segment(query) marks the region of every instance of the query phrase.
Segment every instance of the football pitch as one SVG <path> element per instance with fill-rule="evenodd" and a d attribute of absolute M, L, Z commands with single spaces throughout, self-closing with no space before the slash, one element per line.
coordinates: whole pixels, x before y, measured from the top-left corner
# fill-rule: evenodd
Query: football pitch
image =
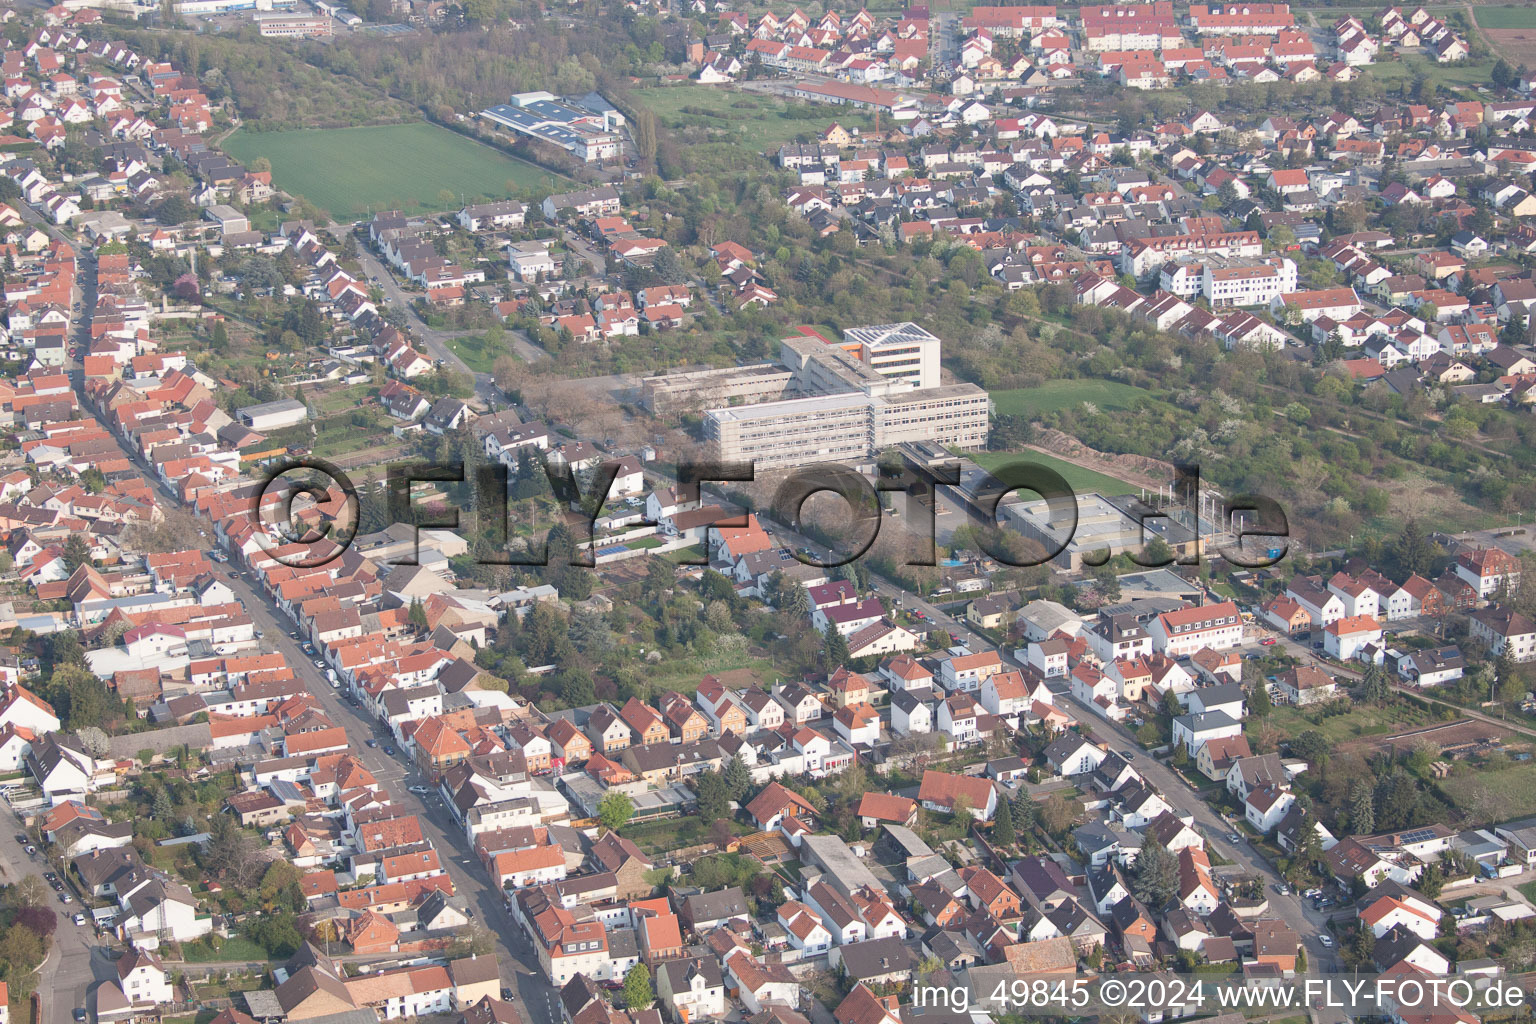
<path fill-rule="evenodd" d="M 260 156 L 271 162 L 274 187 L 312 202 L 339 220 L 357 219 L 382 209 L 432 211 L 459 207 L 467 203 L 504 198 L 528 187 L 555 189 L 567 180 L 532 164 L 511 157 L 433 124 L 410 124 L 265 133 L 237 132 L 224 143 L 224 150 L 247 166 Z"/>

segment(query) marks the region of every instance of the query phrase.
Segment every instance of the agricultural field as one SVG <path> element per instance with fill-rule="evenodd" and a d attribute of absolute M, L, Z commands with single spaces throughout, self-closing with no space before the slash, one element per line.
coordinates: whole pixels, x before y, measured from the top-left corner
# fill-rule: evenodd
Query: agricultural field
<path fill-rule="evenodd" d="M 1473 10 L 1477 25 L 1484 29 L 1536 29 L 1536 6 L 1475 6 Z"/>
<path fill-rule="evenodd" d="M 976 463 L 986 469 L 999 465 L 1024 461 L 1052 469 L 1059 473 L 1077 493 L 1097 492 L 1105 495 L 1134 494 L 1143 490 L 1142 486 L 1124 481 L 1034 450 L 1022 452 L 974 452 L 969 455 Z"/>
<path fill-rule="evenodd" d="M 222 146 L 232 157 L 248 165 L 261 156 L 271 161 L 274 185 L 290 194 L 302 196 L 340 220 L 360 219 L 379 209 L 432 211 L 458 208 L 465 203 L 505 198 L 526 188 L 552 189 L 566 181 L 552 173 L 433 125 L 413 124 L 264 133 L 236 132 Z"/>
<path fill-rule="evenodd" d="M 692 129 L 701 132 L 703 142 L 730 142 L 756 153 L 766 153 L 800 136 L 813 137 L 834 121 L 849 129 L 869 130 L 875 125 L 873 116 L 846 109 L 824 105 L 791 103 L 777 97 L 707 85 L 694 84 L 640 89 L 633 93 L 634 99 L 654 112 L 663 126 L 676 132 Z"/>
<path fill-rule="evenodd" d="M 1117 381 L 1097 379 L 1064 379 L 1050 381 L 1036 387 L 993 392 L 993 399 L 999 414 L 1028 416 L 1061 411 L 1088 402 L 1105 411 L 1132 409 L 1142 401 L 1156 401 L 1148 391 Z"/>

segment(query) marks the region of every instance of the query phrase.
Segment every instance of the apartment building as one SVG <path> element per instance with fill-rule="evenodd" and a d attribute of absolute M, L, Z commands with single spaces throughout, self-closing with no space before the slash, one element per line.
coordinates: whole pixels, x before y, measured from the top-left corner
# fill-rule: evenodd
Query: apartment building
<path fill-rule="evenodd" d="M 1297 284 L 1297 266 L 1290 258 L 1270 257 L 1259 259 L 1226 259 L 1212 257 L 1203 262 L 1199 292 L 1213 308 L 1258 306 L 1267 304 L 1277 295 L 1296 290 Z"/>

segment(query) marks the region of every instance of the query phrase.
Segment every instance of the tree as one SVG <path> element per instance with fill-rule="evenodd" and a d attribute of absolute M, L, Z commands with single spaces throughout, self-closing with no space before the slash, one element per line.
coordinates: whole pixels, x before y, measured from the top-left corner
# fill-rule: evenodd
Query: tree
<path fill-rule="evenodd" d="M 1315 767 L 1326 761 L 1330 748 L 1327 740 L 1319 730 L 1308 729 L 1296 736 L 1290 743 L 1290 752 L 1293 756 L 1302 758 Z"/>
<path fill-rule="evenodd" d="M 6 888 L 4 895 L 4 904 L 9 907 L 21 909 L 32 907 L 45 907 L 50 897 L 42 879 L 33 875 L 24 875 L 17 883 Z"/>
<path fill-rule="evenodd" d="M 408 620 L 412 626 L 421 631 L 425 632 L 429 627 L 424 607 L 419 599 L 413 599 L 409 607 Z"/>
<path fill-rule="evenodd" d="M 707 821 L 726 818 L 730 816 L 729 797 L 726 784 L 722 773 L 717 771 L 709 771 L 699 774 L 697 781 L 697 796 L 700 816 Z"/>
<path fill-rule="evenodd" d="M 1161 566 L 1171 564 L 1176 558 L 1171 548 L 1163 538 L 1155 536 L 1148 542 L 1137 560 L 1139 564 L 1150 566 Z"/>
<path fill-rule="evenodd" d="M 1248 706 L 1250 716 L 1258 718 L 1266 717 L 1272 709 L 1273 705 L 1267 684 L 1261 679 L 1254 685 Z"/>
<path fill-rule="evenodd" d="M 110 738 L 105 731 L 98 727 L 91 726 L 78 729 L 76 736 L 83 749 L 88 753 L 97 758 L 105 758 L 110 751 Z"/>
<path fill-rule="evenodd" d="M 69 535 L 62 549 L 62 556 L 68 570 L 72 573 L 80 566 L 92 564 L 90 545 L 83 534 L 77 532 Z"/>
<path fill-rule="evenodd" d="M 1079 808 L 1060 793 L 1052 793 L 1039 807 L 1039 821 L 1047 832 L 1054 836 L 1064 834 L 1076 820 Z"/>
<path fill-rule="evenodd" d="M 1429 571 L 1434 554 L 1434 547 L 1425 534 L 1417 518 L 1409 518 L 1393 544 L 1393 553 L 1401 569 L 1409 573 L 1424 573 Z"/>
<path fill-rule="evenodd" d="M 1155 836 L 1148 836 L 1136 861 L 1136 872 L 1133 884 L 1133 894 L 1151 909 L 1160 910 L 1179 890 L 1179 871 L 1177 859 Z"/>
<path fill-rule="evenodd" d="M 1510 317 L 1500 332 L 1499 341 L 1506 346 L 1517 346 L 1525 343 L 1528 329 L 1526 316 L 1522 313 L 1518 313 Z"/>
<path fill-rule="evenodd" d="M 634 811 L 633 801 L 625 794 L 615 790 L 607 793 L 600 802 L 598 808 L 598 817 L 603 826 L 611 831 L 616 831 L 629 821 Z"/>
<path fill-rule="evenodd" d="M 177 194 L 173 194 L 161 202 L 154 210 L 156 220 L 163 225 L 174 226 L 193 219 L 197 216 L 197 211 L 186 197 Z"/>
<path fill-rule="evenodd" d="M 1006 800 L 1001 800 L 999 804 L 994 820 L 992 837 L 995 844 L 1004 847 L 1012 846 L 1016 840 L 1016 836 L 1011 804 Z"/>
<path fill-rule="evenodd" d="M 1358 834 L 1369 834 L 1375 830 L 1374 797 L 1372 784 L 1366 778 L 1355 778 L 1351 784 L 1349 792 L 1349 827 L 1351 832 Z"/>
<path fill-rule="evenodd" d="M 829 672 L 846 665 L 851 658 L 851 654 L 846 639 L 838 630 L 835 623 L 828 623 L 823 635 L 824 644 L 823 649 L 823 657 L 824 665 Z"/>
<path fill-rule="evenodd" d="M 623 992 L 626 1009 L 632 1012 L 647 1009 L 654 1001 L 654 994 L 651 977 L 647 966 L 643 964 L 636 964 L 626 973 L 623 984 Z"/>
<path fill-rule="evenodd" d="M 750 771 L 739 753 L 734 754 L 724 769 L 723 776 L 729 800 L 741 801 L 750 788 L 752 783 Z"/>
<path fill-rule="evenodd" d="M 1378 704 L 1384 704 L 1391 698 L 1391 689 L 1384 667 L 1377 664 L 1371 664 L 1366 670 L 1362 679 L 1361 689 L 1362 699 L 1365 703 Z"/>
<path fill-rule="evenodd" d="M 155 792 L 151 804 L 151 817 L 163 823 L 171 820 L 175 812 L 175 805 L 168 789 L 164 786 L 160 786 Z"/>
<path fill-rule="evenodd" d="M 1514 69 L 1502 58 L 1495 63 L 1490 72 L 1490 81 L 1496 89 L 1503 90 L 1509 88 L 1514 80 Z"/>

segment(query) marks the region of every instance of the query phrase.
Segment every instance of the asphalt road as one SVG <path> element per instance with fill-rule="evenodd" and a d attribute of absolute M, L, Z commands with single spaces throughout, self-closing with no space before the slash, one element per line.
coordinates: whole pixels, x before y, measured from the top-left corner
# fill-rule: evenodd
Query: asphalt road
<path fill-rule="evenodd" d="M 37 988 L 40 999 L 40 1020 L 45 1024 L 72 1024 L 74 1009 L 87 1007 L 88 993 L 95 981 L 116 977 L 113 959 L 108 949 L 96 943 L 93 929 L 88 925 L 76 926 L 71 919 L 81 909 L 78 900 L 64 905 L 49 888 L 50 908 L 58 913 L 58 925 L 49 954 L 38 971 Z M 42 852 L 29 856 L 10 833 L 20 833 L 23 828 L 19 819 L 13 819 L 14 827 L 0 837 L 0 884 L 15 884 L 29 874 L 47 886 L 42 874 L 50 868 Z"/>
<path fill-rule="evenodd" d="M 405 313 L 410 331 L 421 339 L 429 354 L 475 379 L 479 391 L 481 383 L 489 383 L 489 375 L 475 372 L 448 346 L 447 341 L 466 332 L 446 331 L 430 327 L 415 312 L 411 304 L 413 299 L 399 284 L 389 267 L 374 254 L 360 245 L 358 250 L 360 263 L 366 275 L 384 292 L 387 302 L 398 307 Z M 533 363 L 551 358 L 548 352 L 532 343 L 522 331 L 510 330 L 505 333 L 516 354 L 526 362 Z"/>

